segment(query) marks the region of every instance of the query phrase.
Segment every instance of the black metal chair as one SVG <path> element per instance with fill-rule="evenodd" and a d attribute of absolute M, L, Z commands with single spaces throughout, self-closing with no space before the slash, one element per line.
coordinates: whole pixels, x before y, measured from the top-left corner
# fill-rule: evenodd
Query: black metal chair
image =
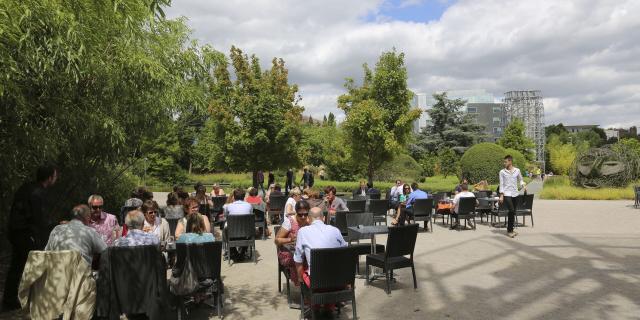
<path fill-rule="evenodd" d="M 501 222 L 500 218 L 505 218 L 505 223 L 508 216 L 508 209 L 505 203 L 503 202 L 504 203 L 499 203 L 498 208 L 494 210 L 491 211 L 491 223 L 494 224 L 497 219 L 497 223 Z"/>
<path fill-rule="evenodd" d="M 350 213 L 349 211 L 337 211 L 335 214 L 335 219 L 334 226 L 339 229 L 344 238 L 346 239 L 348 235 L 348 229 L 347 224 L 346 215 Z"/>
<path fill-rule="evenodd" d="M 387 213 L 389 208 L 389 204 L 387 200 L 370 200 L 368 212 L 372 213 L 375 224 L 379 223 L 383 223 L 387 226 Z"/>
<path fill-rule="evenodd" d="M 176 263 L 172 271 L 172 276 L 176 278 L 181 276 L 188 260 L 191 265 L 191 269 L 197 276 L 199 283 L 199 288 L 194 292 L 190 294 L 176 297 L 178 306 L 178 319 L 182 319 L 182 312 L 188 313 L 188 309 L 195 301 L 192 299 L 195 293 L 203 293 L 208 297 L 214 298 L 216 302 L 215 306 L 209 305 L 216 308 L 219 318 L 222 318 L 224 288 L 221 276 L 221 260 L 222 242 L 206 242 L 204 243 L 176 243 L 176 252 L 177 256 Z"/>
<path fill-rule="evenodd" d="M 267 221 L 265 216 L 265 212 L 257 208 L 254 208 L 253 211 L 255 218 L 255 227 L 257 228 L 261 228 L 262 232 L 262 240 L 266 239 L 267 229 Z"/>
<path fill-rule="evenodd" d="M 347 199 L 346 204 L 349 210 L 349 212 L 356 213 L 362 213 L 366 211 L 366 200 L 348 200 Z"/>
<path fill-rule="evenodd" d="M 284 266 L 279 263 L 278 259 L 276 259 L 276 260 L 278 267 L 278 292 L 281 293 L 282 291 L 282 275 L 284 274 L 286 282 L 287 300 L 287 302 L 290 308 L 292 307 L 292 302 L 290 294 L 290 277 L 289 270 Z M 277 234 L 281 226 L 274 226 L 274 235 Z M 276 257 L 278 257 L 278 252 L 279 250 L 277 246 L 276 247 Z"/>
<path fill-rule="evenodd" d="M 170 230 L 170 234 L 171 236 L 175 236 L 175 231 L 177 227 L 178 221 L 179 223 L 180 218 L 166 218 L 167 221 L 169 225 Z"/>
<path fill-rule="evenodd" d="M 476 226 L 475 219 L 476 215 L 475 210 L 477 203 L 476 197 L 466 197 L 459 199 L 458 209 L 458 213 L 456 214 L 458 221 L 458 230 L 460 230 L 461 226 L 460 220 L 463 219 L 465 220 L 465 229 L 467 226 L 467 220 L 473 219 L 474 221 L 473 226 L 473 230 L 476 230 Z"/>
<path fill-rule="evenodd" d="M 341 247 L 337 248 L 311 249 L 311 266 L 312 271 L 310 275 L 310 286 L 307 286 L 305 282 L 301 280 L 301 287 L 300 302 L 301 310 L 300 319 L 304 318 L 305 309 L 304 303 L 306 296 L 311 305 L 332 304 L 341 302 L 350 301 L 352 305 L 353 319 L 357 319 L 355 289 L 355 268 L 353 267 L 357 260 L 357 255 L 353 248 L 347 247 Z M 312 313 L 312 319 L 315 319 L 315 314 Z"/>
<path fill-rule="evenodd" d="M 345 215 L 346 219 L 347 229 L 347 235 L 346 240 L 353 249 L 357 252 L 358 256 L 372 254 L 372 243 L 361 243 L 358 241 L 362 240 L 371 239 L 368 237 L 363 237 L 351 230 L 349 227 L 366 226 L 370 226 L 374 225 L 374 219 L 372 213 L 349 213 Z M 385 251 L 385 246 L 381 244 L 376 244 L 376 253 L 381 253 Z M 357 264 L 357 270 L 359 274 L 359 258 Z M 351 243 L 355 241 L 355 244 Z"/>
<path fill-rule="evenodd" d="M 390 281 L 393 270 L 404 268 L 411 267 L 413 277 L 414 289 L 417 289 L 417 284 L 413 256 L 419 225 L 417 224 L 405 225 L 407 226 L 390 227 L 387 242 L 386 250 L 384 254 L 367 255 L 366 260 L 366 265 L 367 283 L 370 283 L 369 273 L 370 265 L 383 269 L 386 280 L 386 292 L 390 295 Z"/>
<path fill-rule="evenodd" d="M 227 196 L 216 196 L 211 198 L 213 203 L 213 207 L 211 209 L 211 215 L 213 219 L 209 220 L 212 221 L 217 225 L 220 226 L 224 225 L 225 220 L 223 207 L 224 205 L 227 201 Z"/>
<path fill-rule="evenodd" d="M 519 215 L 523 218 L 523 223 L 522 221 L 523 226 L 526 226 L 526 216 L 529 216 L 531 221 L 532 227 L 534 227 L 533 214 L 532 209 L 534 197 L 534 194 L 527 194 L 520 197 L 520 201 L 518 202 L 518 206 L 516 210 L 516 220 Z"/>
<path fill-rule="evenodd" d="M 430 225 L 429 231 L 433 232 L 432 213 L 433 213 L 434 201 L 433 199 L 416 199 L 413 205 L 413 218 L 414 222 L 424 221 L 424 229 L 426 230 L 429 228 L 426 226 Z"/>
<path fill-rule="evenodd" d="M 269 205 L 267 213 L 268 217 L 271 221 L 274 221 L 273 218 L 275 216 L 279 217 L 278 218 L 279 223 L 283 223 L 280 220 L 283 213 L 287 198 L 285 195 L 270 195 L 269 200 Z"/>
<path fill-rule="evenodd" d="M 372 193 L 368 195 L 368 198 L 371 200 L 380 200 L 381 198 L 381 193 Z"/>
<path fill-rule="evenodd" d="M 231 266 L 231 259 L 230 254 L 231 248 L 238 247 L 249 247 L 251 255 L 255 264 L 257 261 L 255 250 L 255 217 L 252 213 L 247 215 L 231 215 L 227 216 L 225 229 L 223 230 L 225 249 L 228 256 L 228 262 Z"/>
<path fill-rule="evenodd" d="M 489 221 L 489 217 L 491 213 L 495 208 L 492 202 L 487 199 L 489 197 L 485 196 L 484 196 L 477 198 L 478 204 L 476 207 L 476 214 L 480 216 L 482 223 L 485 216 L 487 217 L 487 221 Z M 478 194 L 483 195 L 482 191 Z"/>

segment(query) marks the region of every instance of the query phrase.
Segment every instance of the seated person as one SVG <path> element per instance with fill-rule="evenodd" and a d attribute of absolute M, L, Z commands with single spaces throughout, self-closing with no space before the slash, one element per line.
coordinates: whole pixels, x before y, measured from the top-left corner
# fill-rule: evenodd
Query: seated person
<path fill-rule="evenodd" d="M 329 186 L 325 188 L 325 206 L 327 209 L 330 217 L 333 218 L 337 211 L 349 211 L 349 210 L 344 200 L 336 196 L 336 188 L 333 186 Z"/>
<path fill-rule="evenodd" d="M 287 200 L 285 204 L 284 213 L 285 218 L 288 216 L 294 215 L 296 213 L 295 211 L 295 207 L 296 203 L 302 199 L 301 193 L 300 189 L 296 188 L 293 189 L 289 191 L 289 197 Z"/>
<path fill-rule="evenodd" d="M 164 210 L 164 218 L 171 219 L 179 219 L 184 217 L 184 213 L 182 204 L 182 200 L 177 192 L 172 192 L 168 194 L 166 202 L 166 206 Z"/>
<path fill-rule="evenodd" d="M 91 213 L 89 207 L 83 204 L 75 206 L 72 211 L 72 220 L 67 223 L 56 226 L 51 232 L 47 243 L 45 247 L 45 251 L 56 251 L 69 250 L 78 251 L 89 265 L 92 265 L 93 257 L 102 253 L 107 247 L 101 236 L 92 228 L 88 226 L 91 220 Z"/>
<path fill-rule="evenodd" d="M 486 180 L 482 180 L 473 186 L 474 191 L 489 191 L 489 185 L 487 181 Z"/>
<path fill-rule="evenodd" d="M 468 180 L 465 178 L 463 178 L 460 184 L 455 187 L 454 194 L 458 194 L 458 193 L 462 192 L 462 186 L 463 184 L 467 184 L 468 186 Z"/>
<path fill-rule="evenodd" d="M 320 196 L 320 194 L 318 190 L 314 188 L 308 188 L 303 191 L 303 198 L 309 203 L 310 207 L 317 207 L 323 210 L 323 211 L 326 210 L 325 202 Z"/>
<path fill-rule="evenodd" d="M 104 199 L 99 195 L 91 195 L 88 200 L 88 204 L 91 210 L 91 220 L 89 226 L 93 228 L 98 232 L 108 245 L 111 245 L 115 239 L 119 236 L 119 225 L 116 216 L 103 211 Z"/>
<path fill-rule="evenodd" d="M 132 210 L 127 213 L 125 221 L 128 231 L 126 236 L 118 239 L 114 242 L 114 246 L 122 247 L 148 245 L 159 245 L 160 241 L 158 237 L 153 234 L 146 233 L 142 230 L 144 225 L 144 214 L 138 210 Z"/>
<path fill-rule="evenodd" d="M 278 260 L 281 265 L 288 268 L 291 281 L 293 282 L 295 286 L 299 286 L 299 280 L 293 257 L 293 253 L 290 249 L 285 248 L 284 245 L 295 245 L 299 229 L 307 225 L 308 225 L 308 213 L 310 209 L 309 203 L 305 201 L 299 201 L 296 205 L 296 215 L 286 217 L 277 233 L 274 241 L 278 249 Z"/>
<path fill-rule="evenodd" d="M 257 208 L 263 211 L 264 211 L 266 205 L 262 198 L 258 193 L 259 193 L 257 188 L 249 188 L 248 193 L 249 194 L 245 197 L 245 201 L 252 205 L 253 205 L 254 208 Z"/>
<path fill-rule="evenodd" d="M 245 190 L 238 188 L 233 191 L 233 197 L 234 201 L 231 203 L 223 205 L 225 217 L 232 215 L 236 215 L 253 214 L 253 209 L 252 205 L 245 200 Z"/>
<path fill-rule="evenodd" d="M 375 199 L 380 199 L 381 197 L 381 191 L 376 188 L 374 188 L 373 183 L 367 183 L 367 196 L 368 194 L 370 198 Z"/>
<path fill-rule="evenodd" d="M 178 221 L 175 232 L 175 238 L 179 239 L 182 234 L 184 233 L 188 217 L 195 214 L 202 216 L 205 226 L 206 232 L 211 232 L 211 229 L 208 217 L 199 213 L 199 205 L 198 200 L 193 197 L 189 197 L 188 199 L 183 202 L 183 209 L 185 213 L 185 217 L 182 218 Z"/>
<path fill-rule="evenodd" d="M 205 227 L 204 220 L 201 215 L 190 215 L 187 219 L 186 230 L 177 241 L 177 243 L 195 243 L 214 242 L 215 239 L 212 233 L 206 232 Z"/>
<path fill-rule="evenodd" d="M 311 249 L 345 247 L 347 244 L 339 230 L 335 227 L 325 224 L 323 212 L 318 208 L 312 208 L 309 212 L 308 220 L 309 218 L 310 225 L 303 227 L 298 231 L 295 249 L 294 259 L 299 278 L 303 280 L 308 287 L 310 287 L 310 276 L 313 270 L 313 261 L 311 261 Z M 335 306 L 327 306 L 331 309 Z"/>
<path fill-rule="evenodd" d="M 168 242 L 170 235 L 171 237 L 169 224 L 166 219 L 162 218 L 158 216 L 159 210 L 159 206 L 155 201 L 151 200 L 146 200 L 143 204 L 141 208 L 145 218 L 144 222 L 143 231 L 155 235 L 159 239 L 162 244 Z"/>
<path fill-rule="evenodd" d="M 354 199 L 355 199 L 360 196 L 364 197 L 368 194 L 368 190 L 366 182 L 363 180 L 361 180 L 360 183 L 359 188 L 353 190 L 352 194 Z"/>
<path fill-rule="evenodd" d="M 412 191 L 409 195 L 407 199 L 405 209 L 399 217 L 398 222 L 399 225 L 404 225 L 406 220 L 411 220 L 413 217 L 413 205 L 417 199 L 428 199 L 428 194 L 420 189 L 418 184 L 414 182 L 411 186 Z"/>
<path fill-rule="evenodd" d="M 453 230 L 458 227 L 460 222 L 458 218 L 459 207 L 460 199 L 463 198 L 475 198 L 475 195 L 471 192 L 468 191 L 468 185 L 464 183 L 460 185 L 460 192 L 456 194 L 453 200 L 453 212 L 452 217 L 457 221 L 449 228 Z M 473 224 L 472 223 L 471 221 L 467 220 L 469 224 Z"/>
<path fill-rule="evenodd" d="M 402 213 L 402 212 L 405 208 L 406 204 L 408 198 L 411 193 L 411 188 L 408 184 L 404 184 L 401 189 L 401 193 L 398 197 L 398 204 L 396 209 L 396 213 L 391 223 L 394 226 L 398 225 L 398 222 Z"/>
<path fill-rule="evenodd" d="M 211 197 L 222 196 L 226 195 L 223 189 L 216 183 L 215 185 L 214 183 L 211 193 Z"/>

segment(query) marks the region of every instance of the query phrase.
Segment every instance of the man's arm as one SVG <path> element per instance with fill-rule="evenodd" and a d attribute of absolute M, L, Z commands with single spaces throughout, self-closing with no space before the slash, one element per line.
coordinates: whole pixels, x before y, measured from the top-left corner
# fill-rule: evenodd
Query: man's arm
<path fill-rule="evenodd" d="M 504 193 L 504 178 L 501 170 L 499 173 L 499 190 L 500 192 L 499 197 L 499 202 L 502 203 L 504 199 L 503 195 Z"/>

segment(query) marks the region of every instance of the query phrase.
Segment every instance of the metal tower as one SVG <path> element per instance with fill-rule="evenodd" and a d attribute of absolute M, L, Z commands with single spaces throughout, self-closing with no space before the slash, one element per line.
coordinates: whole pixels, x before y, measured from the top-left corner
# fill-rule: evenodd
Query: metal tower
<path fill-rule="evenodd" d="M 505 111 L 506 123 L 508 123 L 514 118 L 519 118 L 524 122 L 525 128 L 525 134 L 528 138 L 532 139 L 535 145 L 534 153 L 535 159 L 539 166 L 544 172 L 545 168 L 545 132 L 544 109 L 541 91 L 537 90 L 533 91 L 509 91 L 504 94 Z"/>

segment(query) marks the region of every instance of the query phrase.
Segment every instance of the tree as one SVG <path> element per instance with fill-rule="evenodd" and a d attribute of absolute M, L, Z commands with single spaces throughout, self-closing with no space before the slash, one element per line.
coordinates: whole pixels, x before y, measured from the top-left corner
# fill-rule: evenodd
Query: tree
<path fill-rule="evenodd" d="M 308 119 L 308 123 L 313 125 L 314 123 L 314 121 L 311 115 L 310 115 Z"/>
<path fill-rule="evenodd" d="M 143 158 L 142 141 L 157 136 L 165 124 L 188 106 L 204 109 L 207 93 L 203 84 L 208 76 L 209 56 L 214 50 L 189 41 L 189 31 L 183 20 L 170 20 L 163 17 L 162 8 L 166 0 L 135 1 L 131 0 L 106 1 L 4 0 L 0 2 L 0 28 L 2 35 L 0 46 L 0 146 L 3 151 L 0 155 L 0 210 L 5 210 L 14 190 L 25 177 L 31 177 L 35 167 L 46 161 L 55 161 L 61 168 L 61 178 L 54 192 L 64 196 L 56 197 L 53 212 L 67 212 L 70 205 L 84 202 L 90 193 L 102 193 L 110 210 L 116 209 L 132 187 L 131 169 Z"/>
<path fill-rule="evenodd" d="M 545 134 L 548 142 L 553 133 L 554 134 L 559 136 L 568 135 L 569 133 L 567 129 L 566 129 L 562 123 L 560 123 L 556 125 L 550 125 L 545 127 Z"/>
<path fill-rule="evenodd" d="M 450 175 L 454 175 L 458 174 L 459 168 L 459 158 L 457 154 L 452 148 L 446 148 L 441 150 L 438 154 L 438 165 L 440 169 L 440 172 L 445 178 Z"/>
<path fill-rule="evenodd" d="M 458 99 L 452 100 L 447 98 L 447 93 L 433 94 L 436 102 L 431 109 L 427 110 L 431 120 L 420 134 L 416 138 L 416 144 L 413 154 L 418 157 L 428 153 L 437 153 L 443 149 L 455 147 L 470 147 L 483 137 L 482 130 L 482 126 L 475 124 L 471 115 L 465 114 L 460 109 L 466 104 L 463 100 Z"/>
<path fill-rule="evenodd" d="M 552 169 L 554 173 L 563 175 L 567 175 L 570 171 L 574 161 L 577 155 L 577 149 L 575 145 L 567 143 L 567 144 L 561 142 L 560 138 L 556 135 L 552 135 L 551 139 L 546 145 L 546 149 L 548 150 L 550 159 L 549 161 Z"/>
<path fill-rule="evenodd" d="M 524 155 L 526 159 L 530 161 L 533 160 L 533 152 L 531 151 L 535 146 L 532 140 L 525 136 L 525 127 L 523 122 L 519 119 L 515 118 L 509 124 L 505 130 L 503 136 L 496 142 L 500 145 L 505 148 L 510 148 L 518 151 Z"/>
<path fill-rule="evenodd" d="M 328 120 L 326 115 L 324 115 L 322 123 L 322 126 L 327 126 L 327 122 Z"/>
<path fill-rule="evenodd" d="M 335 116 L 331 111 L 327 119 L 327 125 L 333 127 L 337 126 L 336 125 L 336 121 Z"/>
<path fill-rule="evenodd" d="M 364 65 L 364 78 L 361 86 L 356 86 L 353 79 L 347 79 L 345 85 L 348 92 L 338 97 L 338 106 L 346 113 L 346 119 L 343 125 L 351 151 L 351 155 L 356 163 L 362 163 L 368 180 L 372 184 L 375 171 L 381 164 L 390 159 L 406 145 L 410 136 L 413 121 L 419 117 L 421 110 L 411 109 L 410 102 L 413 95 L 407 86 L 407 72 L 404 62 L 404 53 L 397 54 L 395 50 L 381 55 L 373 71 Z"/>
<path fill-rule="evenodd" d="M 223 159 L 214 159 L 214 163 L 220 162 L 225 164 L 225 169 L 236 171 L 253 171 L 253 185 L 257 184 L 256 180 L 258 170 L 269 170 L 282 169 L 300 164 L 298 149 L 301 134 L 300 129 L 303 107 L 298 105 L 297 86 L 288 84 L 288 71 L 283 60 L 274 58 L 269 69 L 263 72 L 256 56 L 249 57 L 236 47 L 232 47 L 230 57 L 236 80 L 231 82 L 226 63 L 217 66 L 215 80 L 210 86 L 212 91 L 222 93 L 213 95 L 210 104 L 210 116 L 207 122 L 212 122 L 214 141 L 208 141 L 220 145 L 220 152 L 212 155 Z"/>

